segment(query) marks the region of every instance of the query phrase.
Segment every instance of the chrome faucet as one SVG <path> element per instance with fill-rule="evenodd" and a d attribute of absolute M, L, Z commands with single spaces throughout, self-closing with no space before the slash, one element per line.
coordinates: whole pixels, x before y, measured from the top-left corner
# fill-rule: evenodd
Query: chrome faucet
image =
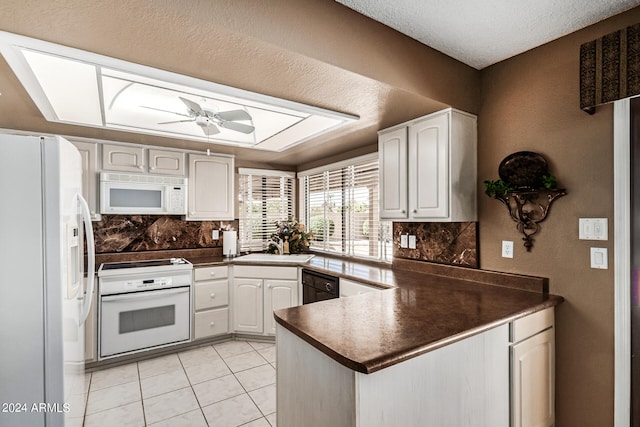
<path fill-rule="evenodd" d="M 279 255 L 283 255 L 283 243 L 285 243 L 281 240 L 277 241 L 276 240 L 272 240 L 268 242 L 268 246 L 266 247 L 274 246 L 277 248 L 278 252 Z"/>

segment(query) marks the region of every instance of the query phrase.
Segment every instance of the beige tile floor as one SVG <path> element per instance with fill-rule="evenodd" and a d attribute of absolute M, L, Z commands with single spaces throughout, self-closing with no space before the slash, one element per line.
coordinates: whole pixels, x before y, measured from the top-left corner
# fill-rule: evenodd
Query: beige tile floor
<path fill-rule="evenodd" d="M 237 340 L 201 347 L 91 373 L 87 406 L 84 426 L 152 427 L 197 427 L 201 426 L 230 427 L 242 426 L 253 427 L 276 427 L 275 382 L 275 344 L 269 343 Z"/>

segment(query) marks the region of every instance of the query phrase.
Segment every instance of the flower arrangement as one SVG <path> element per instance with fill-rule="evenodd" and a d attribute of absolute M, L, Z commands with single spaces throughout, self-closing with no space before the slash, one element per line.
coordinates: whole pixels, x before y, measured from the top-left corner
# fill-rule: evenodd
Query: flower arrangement
<path fill-rule="evenodd" d="M 275 221 L 276 230 L 271 236 L 271 240 L 279 244 L 282 243 L 283 251 L 284 254 L 291 253 L 289 254 L 303 253 L 308 251 L 311 239 L 313 239 L 313 234 L 305 231 L 305 225 L 300 223 L 297 219 L 290 217 L 286 220 Z M 272 243 L 267 248 L 267 253 L 274 253 L 278 252 L 278 247 Z"/>

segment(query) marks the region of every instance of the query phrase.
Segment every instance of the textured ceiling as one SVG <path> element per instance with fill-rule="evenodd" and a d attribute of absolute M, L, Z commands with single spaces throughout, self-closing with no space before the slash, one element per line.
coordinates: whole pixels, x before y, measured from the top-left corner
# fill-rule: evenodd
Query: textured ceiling
<path fill-rule="evenodd" d="M 35 38 L 209 81 L 358 116 L 359 120 L 342 128 L 279 153 L 190 141 L 181 139 L 49 122 L 43 116 L 4 60 L 0 58 L 0 128 L 204 151 L 235 154 L 238 165 L 298 170 L 377 150 L 377 130 L 450 106 L 476 114 L 480 105 L 480 72 L 452 58 L 454 51 L 444 54 L 336 2 L 323 0 L 296 0 L 139 0 L 55 0 L 0 0 L 0 30 Z M 496 12 L 484 2 L 453 0 L 422 0 L 422 9 L 414 10 L 417 1 L 397 0 L 388 13 L 406 13 L 412 16 L 393 18 L 413 28 L 435 28 L 439 36 L 451 31 L 463 51 L 475 53 L 489 63 L 495 50 L 513 42 L 521 32 L 528 36 L 533 31 L 519 21 L 511 26 L 498 23 Z M 554 7 L 565 8 L 551 14 L 563 23 L 563 34 L 575 25 L 574 13 L 605 4 L 608 16 L 640 2 L 593 0 L 575 9 L 574 2 L 557 0 Z M 524 3 L 514 11 L 502 11 L 499 16 L 531 14 L 548 0 Z M 550 22 L 552 18 L 536 16 L 534 24 L 551 39 L 549 26 L 535 22 Z M 368 4 L 384 9 L 383 1 L 367 0 Z M 501 34 L 498 42 L 490 41 L 495 29 Z M 519 49 L 527 49 L 542 41 L 529 41 L 530 45 L 521 45 Z M 579 26 L 599 19 L 591 16 Z M 514 4 L 517 0 L 503 0 L 502 5 Z M 476 3 L 483 4 L 483 10 L 477 11 Z M 431 14 L 436 22 L 428 25 Z M 435 47 L 436 40 L 425 42 Z"/>
<path fill-rule="evenodd" d="M 340 3 L 477 69 L 481 69 L 634 7 L 640 4 L 640 0 L 538 0 L 534 1 L 512 0 L 490 0 L 480 1 L 458 0 L 335 0 Z"/>

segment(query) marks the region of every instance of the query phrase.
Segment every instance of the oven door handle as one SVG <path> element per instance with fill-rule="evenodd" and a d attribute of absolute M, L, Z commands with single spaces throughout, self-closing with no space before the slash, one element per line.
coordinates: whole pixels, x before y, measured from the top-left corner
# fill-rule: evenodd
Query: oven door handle
<path fill-rule="evenodd" d="M 189 292 L 189 286 L 175 288 L 163 290 L 143 291 L 134 293 L 122 294 L 107 296 L 101 296 L 101 302 L 122 301 L 126 300 L 139 299 L 145 298 L 148 299 L 153 299 L 175 294 Z"/>

